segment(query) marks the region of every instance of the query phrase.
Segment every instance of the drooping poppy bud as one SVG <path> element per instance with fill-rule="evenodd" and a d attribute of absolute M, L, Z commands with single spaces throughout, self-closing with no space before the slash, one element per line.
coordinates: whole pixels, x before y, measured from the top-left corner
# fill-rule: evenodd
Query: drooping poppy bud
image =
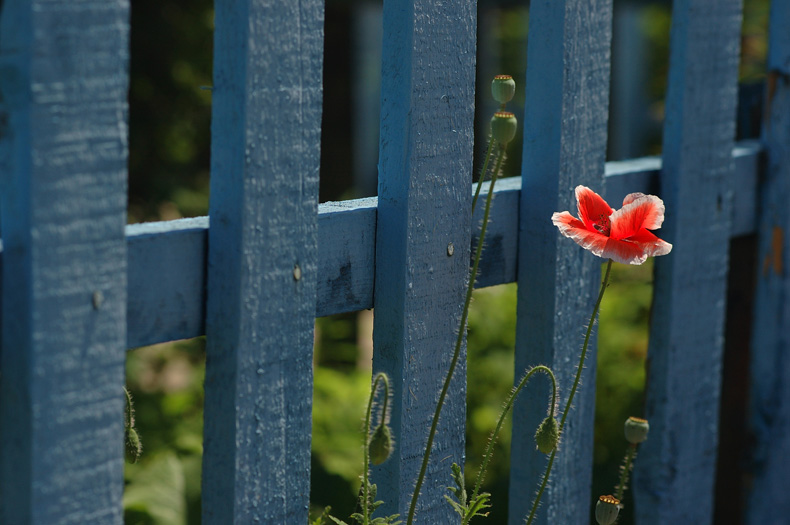
<path fill-rule="evenodd" d="M 370 441 L 369 446 L 370 461 L 375 465 L 379 465 L 385 462 L 389 457 L 393 450 L 393 445 L 390 430 L 386 424 L 379 424 L 373 434 Z"/>
<path fill-rule="evenodd" d="M 125 448 L 128 460 L 132 463 L 136 463 L 142 454 L 142 443 L 135 428 L 131 427 L 126 430 Z"/>
<path fill-rule="evenodd" d="M 545 454 L 551 453 L 557 445 L 559 438 L 559 427 L 555 418 L 551 416 L 547 416 L 541 423 L 536 431 L 535 438 L 538 450 Z"/>

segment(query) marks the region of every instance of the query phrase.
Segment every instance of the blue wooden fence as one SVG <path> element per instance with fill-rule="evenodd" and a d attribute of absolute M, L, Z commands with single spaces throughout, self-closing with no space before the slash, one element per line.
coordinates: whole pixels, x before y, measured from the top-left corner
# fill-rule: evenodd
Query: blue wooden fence
<path fill-rule="evenodd" d="M 208 334 L 202 505 L 204 523 L 305 523 L 309 503 L 313 318 L 376 307 L 374 369 L 388 371 L 395 383 L 392 423 L 398 445 L 394 458 L 373 473 L 390 512 L 405 512 L 457 322 L 477 220 L 470 219 L 477 2 L 387 1 L 384 7 L 383 83 L 378 198 L 318 205 L 319 155 L 322 99 L 323 1 L 216 1 L 210 218 L 125 226 L 129 7 L 127 0 L 80 1 L 6 0 L 0 3 L 0 203 L 2 231 L 2 343 L 0 354 L 0 524 L 122 523 L 124 358 L 126 348 Z M 713 523 L 718 448 L 727 284 L 733 238 L 757 237 L 755 308 L 739 315 L 753 320 L 747 426 L 753 437 L 744 469 L 744 523 L 787 523 L 786 477 L 790 471 L 790 264 L 790 31 L 790 3 L 773 2 L 763 140 L 734 145 L 741 1 L 675 0 L 663 157 L 605 164 L 612 2 L 608 0 L 531 2 L 523 175 L 499 184 L 479 286 L 519 282 L 516 369 L 540 362 L 555 367 L 567 386 L 579 345 L 577 328 L 590 310 L 601 262 L 561 238 L 548 220 L 552 212 L 572 208 L 572 188 L 579 183 L 601 189 L 614 204 L 629 192 L 659 193 L 668 205 L 663 237 L 675 245 L 671 255 L 657 260 L 646 414 L 654 428 L 638 462 L 634 483 L 639 523 Z M 589 517 L 595 358 L 591 358 L 541 512 L 541 523 L 586 523 Z M 461 367 L 446 405 L 418 512 L 420 523 L 453 523 L 452 509 L 443 501 L 451 461 L 463 462 L 466 381 Z M 510 486 L 510 523 L 520 523 L 545 463 L 530 441 L 537 415 L 524 410 L 528 395 L 516 408 Z"/>

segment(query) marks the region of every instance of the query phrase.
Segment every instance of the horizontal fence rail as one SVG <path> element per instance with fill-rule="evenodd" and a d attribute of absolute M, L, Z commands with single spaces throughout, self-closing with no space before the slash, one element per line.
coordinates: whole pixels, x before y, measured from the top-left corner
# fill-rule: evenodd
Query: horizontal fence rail
<path fill-rule="evenodd" d="M 206 249 L 209 217 L 130 225 L 126 229 L 128 252 L 128 348 L 205 335 L 205 301 Z M 320 204 L 318 210 L 319 250 L 316 318 L 324 316 L 372 308 L 375 252 L 376 197 Z M 480 288 L 516 282 L 518 204 L 521 182 L 519 176 L 498 181 L 495 190 L 495 201 L 477 283 Z M 732 150 L 736 167 L 733 180 L 734 196 L 731 237 L 756 233 L 756 197 L 761 149 L 757 141 L 745 141 Z M 619 203 L 627 193 L 638 192 L 657 194 L 661 168 L 660 157 L 646 158 L 606 163 L 605 197 L 610 202 Z M 476 223 L 482 218 L 482 211 L 477 210 Z"/>
<path fill-rule="evenodd" d="M 199 217 L 169 221 L 135 224 L 126 226 L 128 265 L 127 347 L 131 348 L 205 335 L 205 312 L 206 252 L 209 217 Z M 319 247 L 317 304 L 316 317 L 320 317 L 372 308 L 375 252 L 376 197 L 324 203 L 318 206 Z M 521 189 L 520 176 L 499 180 L 495 188 L 495 200 L 476 287 L 481 288 L 516 282 L 518 200 Z M 733 216 L 730 237 L 756 233 L 758 175 L 762 148 L 758 141 L 743 141 L 732 151 L 735 164 Z M 609 202 L 619 203 L 626 194 L 634 192 L 658 194 L 661 165 L 659 156 L 607 163 L 604 196 Z M 476 210 L 475 222 L 482 220 L 482 210 Z"/>

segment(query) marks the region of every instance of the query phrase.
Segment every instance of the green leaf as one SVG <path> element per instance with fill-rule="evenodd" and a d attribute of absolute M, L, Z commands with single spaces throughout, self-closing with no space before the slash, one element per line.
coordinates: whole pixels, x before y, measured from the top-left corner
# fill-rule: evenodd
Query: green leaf
<path fill-rule="evenodd" d="M 140 469 L 125 488 L 123 502 L 125 512 L 136 517 L 148 525 L 186 525 L 185 477 L 182 464 L 175 454 L 167 452 L 149 458 L 147 462 L 142 464 Z"/>

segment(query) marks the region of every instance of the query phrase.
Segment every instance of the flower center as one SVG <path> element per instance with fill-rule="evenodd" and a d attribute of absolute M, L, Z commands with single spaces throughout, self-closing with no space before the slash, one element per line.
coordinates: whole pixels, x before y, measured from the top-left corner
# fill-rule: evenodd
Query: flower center
<path fill-rule="evenodd" d="M 594 221 L 593 227 L 600 233 L 606 236 L 609 236 L 611 232 L 611 225 L 610 220 L 608 215 L 601 214 L 595 222 Z"/>

